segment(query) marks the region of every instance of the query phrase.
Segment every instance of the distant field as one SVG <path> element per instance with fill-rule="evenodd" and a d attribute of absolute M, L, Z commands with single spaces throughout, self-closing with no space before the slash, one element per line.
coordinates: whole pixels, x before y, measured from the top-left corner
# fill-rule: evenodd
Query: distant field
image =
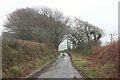
<path fill-rule="evenodd" d="M 67 41 L 66 40 L 60 44 L 59 47 L 60 52 L 62 50 L 66 50 L 67 48 Z"/>

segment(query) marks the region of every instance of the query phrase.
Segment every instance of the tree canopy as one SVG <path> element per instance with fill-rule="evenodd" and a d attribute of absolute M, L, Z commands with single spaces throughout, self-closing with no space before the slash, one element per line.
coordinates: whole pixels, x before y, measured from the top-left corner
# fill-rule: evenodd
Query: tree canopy
<path fill-rule="evenodd" d="M 7 16 L 7 21 L 5 21 L 4 27 L 6 27 L 8 31 L 8 32 L 3 33 L 3 36 L 9 36 L 20 39 L 25 40 L 33 40 L 42 43 L 46 43 L 48 47 L 49 46 L 52 46 L 56 48 L 58 50 L 59 45 L 67 36 L 67 40 L 68 38 L 71 43 L 72 41 L 73 47 L 73 48 L 77 48 L 79 49 L 84 47 L 82 46 L 99 45 L 100 45 L 100 39 L 102 36 L 103 31 L 99 28 L 89 23 L 78 18 L 76 18 L 73 20 L 70 19 L 70 17 L 64 16 L 62 12 L 56 9 L 51 9 L 47 7 L 44 7 L 40 8 L 26 8 L 18 9 Z M 70 20 L 74 22 L 72 23 L 70 23 Z M 73 26 L 70 25 L 72 24 Z"/>
<path fill-rule="evenodd" d="M 100 45 L 100 38 L 102 37 L 103 31 L 99 28 L 95 26 L 94 26 L 91 24 L 85 21 L 80 20 L 82 19 L 76 18 L 74 20 L 75 26 L 74 24 L 74 28 L 71 29 L 69 33 L 68 38 L 72 43 L 73 44 L 73 48 L 83 49 L 84 48 L 87 46 L 87 47 L 91 47 L 93 45 Z"/>
<path fill-rule="evenodd" d="M 53 43 L 55 48 L 58 49 L 59 44 L 61 43 L 64 38 L 65 34 L 66 36 L 67 30 L 70 27 L 66 24 L 69 22 L 69 17 L 64 17 L 63 13 L 57 10 L 53 10 L 49 8 L 45 7 L 46 8 L 36 9 L 32 8 L 18 9 L 9 15 L 7 17 L 7 21 L 6 21 L 4 26 L 8 29 L 9 29 L 9 34 L 15 35 L 13 36 L 16 38 L 17 38 L 25 40 L 34 40 L 39 42 L 43 42 L 48 44 L 49 43 Z"/>

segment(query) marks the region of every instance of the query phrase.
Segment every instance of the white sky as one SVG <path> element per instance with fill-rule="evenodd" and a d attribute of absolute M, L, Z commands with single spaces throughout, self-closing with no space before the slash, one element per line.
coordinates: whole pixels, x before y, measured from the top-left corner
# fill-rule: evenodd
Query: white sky
<path fill-rule="evenodd" d="M 65 15 L 74 17 L 78 17 L 82 19 L 83 20 L 87 21 L 92 24 L 97 26 L 102 29 L 103 29 L 106 34 L 106 37 L 103 38 L 102 41 L 108 41 L 109 43 L 110 39 L 109 33 L 114 33 L 118 34 L 118 1 L 120 1 L 120 0 L 0 0 L 0 31 L 0 33 L 2 28 L 3 30 L 3 24 L 6 19 L 6 17 L 5 15 L 10 13 L 14 11 L 19 8 L 32 7 L 46 6 L 52 8 L 56 8 L 64 13 Z"/>

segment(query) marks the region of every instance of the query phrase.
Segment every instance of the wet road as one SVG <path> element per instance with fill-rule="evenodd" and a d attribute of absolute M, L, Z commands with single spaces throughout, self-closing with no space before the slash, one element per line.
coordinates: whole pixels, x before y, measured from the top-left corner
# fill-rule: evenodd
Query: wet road
<path fill-rule="evenodd" d="M 61 53 L 60 55 L 54 64 L 50 67 L 48 71 L 43 73 L 38 76 L 38 78 L 74 78 L 75 75 L 77 78 L 83 78 L 81 76 L 72 65 L 69 55 L 66 53 Z"/>

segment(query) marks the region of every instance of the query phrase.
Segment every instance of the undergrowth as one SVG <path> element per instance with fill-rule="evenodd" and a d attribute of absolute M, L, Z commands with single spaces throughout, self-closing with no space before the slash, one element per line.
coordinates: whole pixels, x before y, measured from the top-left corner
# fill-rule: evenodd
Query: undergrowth
<path fill-rule="evenodd" d="M 119 44 L 120 46 L 120 41 L 114 41 L 116 42 L 112 42 L 111 44 L 104 46 L 98 46 L 94 47 L 91 53 L 92 54 L 87 55 L 83 54 L 82 53 L 78 51 L 79 52 L 67 51 L 67 52 L 71 54 L 73 59 L 73 62 L 77 67 L 78 68 L 86 74 L 91 78 L 118 78 L 118 57 L 120 49 L 118 46 Z"/>
<path fill-rule="evenodd" d="M 43 65 L 48 62 L 56 56 L 58 55 L 58 52 L 56 50 L 52 51 L 53 49 L 48 48 L 45 44 L 34 42 L 29 41 L 25 41 L 17 39 L 8 39 L 6 38 L 2 40 L 2 77 L 5 78 L 17 78 L 24 77 L 29 74 L 35 70 L 39 68 Z M 54 52 L 56 53 L 53 53 Z"/>
<path fill-rule="evenodd" d="M 115 71 L 115 65 L 109 62 L 103 65 L 101 65 L 98 63 L 93 62 L 93 61 L 88 60 L 82 57 L 72 56 L 73 62 L 76 66 L 76 67 L 87 75 L 88 75 L 89 78 L 110 78 L 110 76 L 114 76 L 114 74 L 113 74 Z"/>

